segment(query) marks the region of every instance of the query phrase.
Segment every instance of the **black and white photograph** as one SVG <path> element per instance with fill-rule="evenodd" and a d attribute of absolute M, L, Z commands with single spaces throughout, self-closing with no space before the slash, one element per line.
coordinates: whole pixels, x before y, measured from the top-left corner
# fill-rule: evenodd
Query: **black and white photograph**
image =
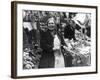
<path fill-rule="evenodd" d="M 13 22 L 12 29 L 13 34 L 12 35 L 12 49 L 13 47 L 12 54 L 12 76 L 17 77 L 32 77 L 37 76 L 35 77 L 42 76 L 49 76 L 65 75 L 82 74 L 97 73 L 97 7 L 95 6 L 90 6 L 72 5 L 45 3 L 18 2 L 14 2 L 13 4 L 12 2 L 12 12 L 13 16 L 15 16 L 12 21 Z"/>
<path fill-rule="evenodd" d="M 91 66 L 91 14 L 89 13 L 81 13 L 75 12 L 77 13 L 69 12 L 62 12 L 44 11 L 25 10 L 23 10 L 23 69 L 27 69 L 52 68 L 57 68 L 70 67 L 87 66 Z"/>

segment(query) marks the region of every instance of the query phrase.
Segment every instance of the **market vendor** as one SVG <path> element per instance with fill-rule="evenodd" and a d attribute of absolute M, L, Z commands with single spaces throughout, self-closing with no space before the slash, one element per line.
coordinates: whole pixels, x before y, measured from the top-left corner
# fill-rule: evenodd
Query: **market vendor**
<path fill-rule="evenodd" d="M 53 68 L 54 66 L 54 62 L 55 62 L 54 58 L 53 45 L 54 36 L 55 24 L 54 20 L 53 20 L 50 18 L 47 23 L 47 28 L 49 28 L 45 31 L 42 29 L 40 29 L 40 47 L 41 47 L 43 51 L 42 52 L 42 58 L 41 56 L 40 60 L 39 68 Z"/>

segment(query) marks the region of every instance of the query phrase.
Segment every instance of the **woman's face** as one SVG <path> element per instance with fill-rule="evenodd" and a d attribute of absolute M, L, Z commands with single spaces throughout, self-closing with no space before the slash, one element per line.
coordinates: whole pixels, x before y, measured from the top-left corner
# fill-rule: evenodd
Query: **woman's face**
<path fill-rule="evenodd" d="M 55 28 L 55 24 L 54 20 L 49 20 L 48 23 L 48 28 L 49 30 L 53 30 Z"/>

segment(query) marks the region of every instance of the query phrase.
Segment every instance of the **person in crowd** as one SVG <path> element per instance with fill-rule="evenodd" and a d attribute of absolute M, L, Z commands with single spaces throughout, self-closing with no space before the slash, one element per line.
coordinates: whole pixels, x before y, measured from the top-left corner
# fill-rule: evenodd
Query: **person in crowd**
<path fill-rule="evenodd" d="M 60 27 L 56 25 L 56 22 L 54 17 L 50 17 L 47 21 L 47 30 L 46 31 L 42 30 L 40 30 L 40 47 L 41 47 L 43 51 L 42 52 L 42 58 L 41 56 L 40 61 L 39 68 L 50 68 L 59 67 L 63 67 L 67 66 L 65 67 L 72 66 L 71 62 L 72 60 L 72 56 L 70 55 L 70 58 L 69 55 L 68 56 L 68 57 L 65 57 L 64 54 L 63 54 L 61 49 L 64 49 L 63 46 L 67 46 L 63 38 L 63 36 L 61 32 Z M 55 61 L 57 57 L 59 57 L 59 62 L 57 65 Z M 62 58 L 58 56 L 61 56 L 64 58 L 60 59 Z M 69 52 L 68 54 L 69 54 L 71 54 Z"/>
<path fill-rule="evenodd" d="M 71 52 L 70 53 L 70 48 L 71 44 L 70 46 L 68 45 L 72 43 L 69 41 L 73 39 L 74 39 L 74 36 L 73 29 L 70 28 L 69 24 L 66 20 L 62 20 L 61 22 L 62 30 L 62 36 L 64 37 L 64 41 L 66 45 L 62 45 L 62 52 L 64 56 L 65 63 L 65 67 L 69 67 L 73 66 L 72 63 L 73 58 Z M 66 41 L 67 39 L 68 41 Z"/>
<path fill-rule="evenodd" d="M 76 40 L 75 37 L 75 29 L 76 25 L 74 21 L 72 19 L 75 15 L 75 13 L 69 13 L 69 19 L 67 25 L 64 30 L 64 37 L 70 40 L 73 40 L 71 39 Z"/>
<path fill-rule="evenodd" d="M 64 32 L 64 37 L 70 40 L 72 40 L 70 39 L 76 40 L 75 37 L 75 30 L 74 21 L 70 20 L 68 25 L 65 27 Z"/>
<path fill-rule="evenodd" d="M 39 69 L 40 68 L 53 68 L 54 66 L 54 61 L 55 63 L 54 58 L 53 46 L 54 34 L 55 29 L 55 25 L 54 21 L 50 20 L 48 20 L 47 25 L 48 29 L 45 31 L 41 29 L 40 30 L 40 46 L 42 49 L 42 55 L 40 59 Z"/>

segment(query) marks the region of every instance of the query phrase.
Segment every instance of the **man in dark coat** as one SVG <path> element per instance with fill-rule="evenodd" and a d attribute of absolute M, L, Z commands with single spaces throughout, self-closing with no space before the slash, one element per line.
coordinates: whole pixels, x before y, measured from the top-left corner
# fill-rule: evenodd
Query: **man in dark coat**
<path fill-rule="evenodd" d="M 75 30 L 74 21 L 70 20 L 68 25 L 65 27 L 64 32 L 64 37 L 70 40 L 72 40 L 70 39 L 76 40 L 75 37 Z"/>

